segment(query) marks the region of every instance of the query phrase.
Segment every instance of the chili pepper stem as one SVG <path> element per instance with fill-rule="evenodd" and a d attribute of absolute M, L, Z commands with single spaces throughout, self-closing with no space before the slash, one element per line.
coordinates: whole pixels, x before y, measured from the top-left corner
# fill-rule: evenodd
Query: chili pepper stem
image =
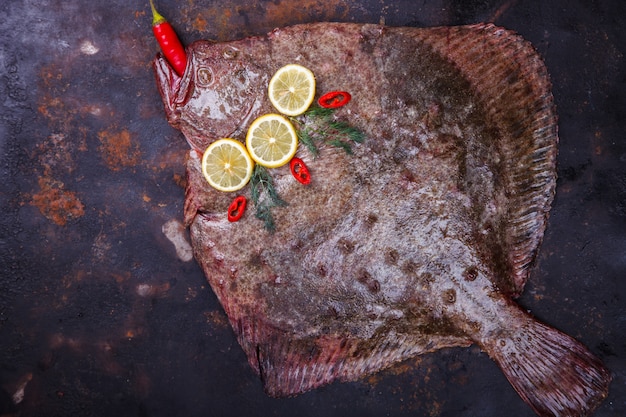
<path fill-rule="evenodd" d="M 150 4 L 153 18 L 152 25 L 155 26 L 166 21 L 166 19 L 160 14 L 159 14 L 154 5 L 153 0 L 150 0 Z"/>

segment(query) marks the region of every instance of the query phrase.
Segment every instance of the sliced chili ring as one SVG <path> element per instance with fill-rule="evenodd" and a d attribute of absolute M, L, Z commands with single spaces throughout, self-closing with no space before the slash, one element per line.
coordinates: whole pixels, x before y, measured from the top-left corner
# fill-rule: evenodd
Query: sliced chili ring
<path fill-rule="evenodd" d="M 337 108 L 347 104 L 351 99 L 350 93 L 343 91 L 334 91 L 326 94 L 319 98 L 318 103 L 321 106 L 325 108 Z"/>
<path fill-rule="evenodd" d="M 310 174 L 308 168 L 305 164 L 300 158 L 295 157 L 290 160 L 290 169 L 293 176 L 301 183 L 305 185 L 309 184 L 311 180 Z"/>
<path fill-rule="evenodd" d="M 246 207 L 247 201 L 244 196 L 237 196 L 232 202 L 229 207 L 227 211 L 228 221 L 235 222 L 239 220 L 243 215 Z"/>

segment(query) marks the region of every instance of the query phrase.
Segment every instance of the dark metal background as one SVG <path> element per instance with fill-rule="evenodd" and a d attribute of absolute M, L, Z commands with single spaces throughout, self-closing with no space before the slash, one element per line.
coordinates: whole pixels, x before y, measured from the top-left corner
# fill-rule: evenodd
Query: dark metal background
<path fill-rule="evenodd" d="M 164 223 L 182 217 L 185 140 L 167 125 L 149 61 L 159 49 L 151 34 L 148 1 L 3 0 L 0 9 L 0 416 L 533 416 L 495 365 L 478 348 L 451 349 L 420 357 L 355 383 L 336 383 L 292 399 L 268 399 L 237 344 L 222 311 L 195 262 L 183 262 L 161 230 Z M 449 25 L 491 21 L 521 33 L 537 47 L 551 73 L 560 119 L 559 179 L 556 199 L 536 268 L 520 303 L 543 320 L 581 340 L 615 372 L 610 395 L 595 414 L 602 417 L 626 415 L 626 94 L 626 5 L 622 0 L 589 1 L 553 0 L 432 1 L 394 0 L 231 0 L 160 0 L 157 7 L 173 23 L 185 43 L 204 38 L 223 40 L 264 33 L 279 25 L 328 20 L 422 26 Z"/>

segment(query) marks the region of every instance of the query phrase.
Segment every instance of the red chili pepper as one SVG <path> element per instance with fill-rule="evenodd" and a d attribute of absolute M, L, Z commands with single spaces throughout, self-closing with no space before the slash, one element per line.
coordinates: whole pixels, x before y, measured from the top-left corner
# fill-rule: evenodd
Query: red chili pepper
<path fill-rule="evenodd" d="M 239 220 L 243 215 L 246 207 L 247 201 L 244 196 L 237 196 L 230 205 L 227 212 L 228 220 L 231 222 L 235 222 Z"/>
<path fill-rule="evenodd" d="M 311 180 L 310 174 L 308 168 L 300 158 L 294 157 L 290 162 L 290 167 L 292 175 L 301 183 L 305 185 L 309 184 Z"/>
<path fill-rule="evenodd" d="M 325 108 L 335 108 L 340 107 L 347 104 L 351 100 L 351 96 L 348 92 L 342 91 L 334 91 L 326 94 L 319 98 L 318 103 L 321 106 Z"/>
<path fill-rule="evenodd" d="M 153 3 L 153 0 L 150 0 L 153 18 L 152 27 L 154 35 L 156 38 L 165 57 L 176 73 L 180 76 L 184 74 L 187 62 L 186 52 L 170 23 L 168 23 L 164 17 L 158 13 Z"/>

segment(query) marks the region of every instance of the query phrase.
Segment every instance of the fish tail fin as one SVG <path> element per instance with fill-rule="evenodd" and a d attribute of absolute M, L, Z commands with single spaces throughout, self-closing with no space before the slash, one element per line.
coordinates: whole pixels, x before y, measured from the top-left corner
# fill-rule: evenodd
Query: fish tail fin
<path fill-rule="evenodd" d="M 568 335 L 535 320 L 531 319 L 520 330 L 509 337 L 498 339 L 486 349 L 490 355 L 499 365 L 509 381 L 521 397 L 539 416 L 587 416 L 598 406 L 607 395 L 611 376 L 610 371 L 583 345 Z"/>

